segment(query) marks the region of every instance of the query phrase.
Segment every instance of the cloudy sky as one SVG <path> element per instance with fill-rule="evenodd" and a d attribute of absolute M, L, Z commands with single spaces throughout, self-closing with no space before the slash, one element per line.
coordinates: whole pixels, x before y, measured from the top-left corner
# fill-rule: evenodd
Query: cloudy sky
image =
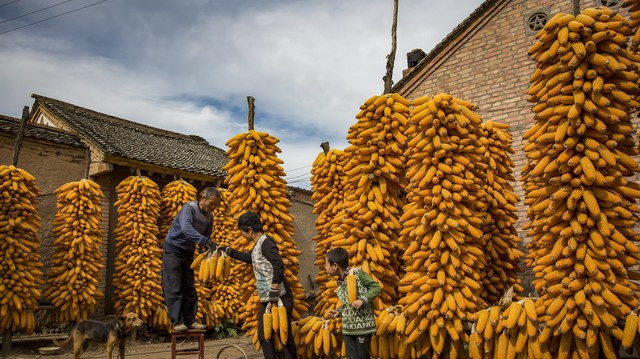
<path fill-rule="evenodd" d="M 32 92 L 144 124 L 188 134 L 197 134 L 226 151 L 225 140 L 247 129 L 247 95 L 256 97 L 256 130 L 266 131 L 280 139 L 281 156 L 290 185 L 309 188 L 309 167 L 320 150 L 320 142 L 330 141 L 332 147 L 343 148 L 347 145 L 345 137 L 360 104 L 373 95 L 382 93 L 386 59 L 391 47 L 392 0 L 107 0 L 0 0 L 0 114 L 20 117 L 22 107 L 33 103 Z M 417 47 L 428 52 L 480 4 L 482 0 L 400 0 L 398 20 L 398 43 L 393 80 L 397 83 L 407 65 L 406 53 Z"/>

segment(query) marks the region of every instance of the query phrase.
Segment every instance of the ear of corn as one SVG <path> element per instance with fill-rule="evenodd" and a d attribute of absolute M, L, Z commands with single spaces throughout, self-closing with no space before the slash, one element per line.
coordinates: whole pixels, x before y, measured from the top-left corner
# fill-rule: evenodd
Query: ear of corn
<path fill-rule="evenodd" d="M 636 191 L 638 185 L 624 178 L 635 174 L 640 168 L 632 157 L 639 153 L 631 133 L 635 131 L 630 115 L 638 106 L 638 87 L 632 85 L 638 81 L 638 56 L 625 46 L 633 26 L 624 17 L 605 7 L 585 9 L 579 16 L 559 14 L 555 20 L 547 23 L 529 52 L 537 63 L 537 69 L 531 78 L 530 101 L 534 103 L 535 123 L 525 135 L 525 151 L 528 161 L 522 171 L 530 222 L 526 227 L 531 238 L 526 264 L 533 267 L 536 277 L 533 283 L 540 295 L 536 303 L 537 312 L 546 326 L 539 338 L 554 357 L 585 357 L 586 352 L 592 357 L 616 357 L 612 340 L 624 340 L 624 344 L 630 346 L 630 328 L 620 329 L 619 325 L 638 304 L 638 286 L 629 280 L 629 269 L 637 263 L 639 250 L 632 241 L 637 238 L 633 228 L 637 220 Z M 561 33 L 570 33 L 569 40 L 559 37 Z"/>
<path fill-rule="evenodd" d="M 162 251 L 158 246 L 158 238 L 159 231 L 157 223 L 160 213 L 160 204 L 161 200 L 159 187 L 150 178 L 139 176 L 130 176 L 123 180 L 116 188 L 118 199 L 115 203 L 118 211 L 118 223 L 115 231 L 116 237 L 116 250 L 115 271 L 113 283 L 117 297 L 114 304 L 115 311 L 121 315 L 131 312 L 136 313 L 143 321 L 147 321 L 153 327 L 166 327 L 165 323 L 153 322 L 154 319 L 165 318 L 162 304 L 164 303 L 161 284 L 161 257 Z"/>
<path fill-rule="evenodd" d="M 57 197 L 57 213 L 53 222 L 56 239 L 53 243 L 56 249 L 52 259 L 52 267 L 48 275 L 48 287 L 44 293 L 45 297 L 53 303 L 58 309 L 59 321 L 78 321 L 86 319 L 94 311 L 96 300 L 104 295 L 98 287 L 101 275 L 100 271 L 103 267 L 101 249 L 103 232 L 102 227 L 102 200 L 104 195 L 98 184 L 91 180 L 82 180 L 68 183 L 55 190 Z"/>
<path fill-rule="evenodd" d="M 357 300 L 357 283 L 356 278 L 354 274 L 348 274 L 346 277 L 346 282 L 348 297 L 351 304 Z"/>
<path fill-rule="evenodd" d="M 0 331 L 9 330 L 13 332 L 23 330 L 28 333 L 32 333 L 35 327 L 34 311 L 39 307 L 37 301 L 41 295 L 39 288 L 44 283 L 41 270 L 43 266 L 39 252 L 40 238 L 37 231 L 41 226 L 41 218 L 37 215 L 36 204 L 36 199 L 39 193 L 34 177 L 26 171 L 12 166 L 0 165 L 0 188 L 2 195 L 0 213 L 0 247 L 0 310 Z"/>
<path fill-rule="evenodd" d="M 278 330 L 280 334 L 280 339 L 282 343 L 286 343 L 287 342 L 289 330 L 288 325 L 288 318 L 286 309 L 287 308 L 282 305 L 279 306 L 275 308 L 278 312 L 279 326 Z"/>
<path fill-rule="evenodd" d="M 263 320 L 263 331 L 264 337 L 267 341 L 271 339 L 273 323 L 272 318 L 273 320 L 271 311 L 270 304 L 267 304 L 267 307 L 263 315 L 262 322 Z"/>

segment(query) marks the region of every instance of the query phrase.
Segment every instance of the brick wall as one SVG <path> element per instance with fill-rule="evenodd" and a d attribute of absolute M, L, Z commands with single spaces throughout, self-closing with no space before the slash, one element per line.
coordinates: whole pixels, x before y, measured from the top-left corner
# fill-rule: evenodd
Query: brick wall
<path fill-rule="evenodd" d="M 311 192 L 290 187 L 291 201 L 292 205 L 289 211 L 294 217 L 294 234 L 293 238 L 298 248 L 302 252 L 298 258 L 300 265 L 298 277 L 299 281 L 307 291 L 315 291 L 317 288 L 314 279 L 319 269 L 314 265 L 316 244 L 313 238 L 316 234 L 315 223 L 317 215 L 312 213 L 314 201 L 311 200 Z"/>
<path fill-rule="evenodd" d="M 455 39 L 437 56 L 429 64 L 424 76 L 415 86 L 410 83 L 398 92 L 410 99 L 446 91 L 459 98 L 473 102 L 478 107 L 477 112 L 486 120 L 491 120 L 509 124 L 513 140 L 513 147 L 516 152 L 512 157 L 516 166 L 514 176 L 517 180 L 514 187 L 520 198 L 525 198 L 520 179 L 520 170 L 525 163 L 522 135 L 533 123 L 532 103 L 527 102 L 530 75 L 535 71 L 535 63 L 527 54 L 527 49 L 535 42 L 535 34 L 527 34 L 525 30 L 525 15 L 540 10 L 547 10 L 551 17 L 559 12 L 571 13 L 573 1 L 567 0 L 514 0 L 495 3 L 495 7 L 498 11 L 489 11 L 475 22 L 484 24 L 478 28 L 469 27 Z M 527 207 L 520 202 L 518 208 L 519 219 L 516 225 L 524 244 L 530 241 L 522 227 L 527 221 L 526 214 Z M 529 269 L 524 276 L 526 290 L 533 275 Z M 582 1 L 581 8 L 596 6 L 594 1 Z"/>

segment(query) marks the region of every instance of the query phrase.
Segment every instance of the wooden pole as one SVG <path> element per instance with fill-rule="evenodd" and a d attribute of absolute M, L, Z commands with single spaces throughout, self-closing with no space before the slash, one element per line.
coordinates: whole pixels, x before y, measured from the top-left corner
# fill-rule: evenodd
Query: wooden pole
<path fill-rule="evenodd" d="M 250 130 L 254 130 L 254 123 L 255 111 L 254 98 L 251 96 L 247 96 L 248 106 L 248 129 Z"/>
<path fill-rule="evenodd" d="M 396 52 L 397 36 L 397 22 L 398 4 L 398 0 L 394 0 L 393 18 L 391 34 L 392 36 L 392 45 L 390 54 L 387 57 L 386 74 L 383 78 L 384 82 L 384 94 L 391 93 L 393 82 L 392 78 Z"/>
<path fill-rule="evenodd" d="M 328 141 L 324 141 L 326 142 L 321 143 L 320 147 L 323 149 L 325 156 L 330 150 L 330 146 Z"/>
<path fill-rule="evenodd" d="M 91 162 L 91 153 L 90 148 L 87 148 L 85 152 L 85 166 L 83 179 L 89 179 L 89 175 Z"/>
<path fill-rule="evenodd" d="M 573 4 L 573 15 L 576 16 L 580 14 L 580 0 L 572 0 Z"/>
<path fill-rule="evenodd" d="M 22 145 L 22 141 L 23 135 L 29 115 L 29 110 L 28 106 L 24 106 L 23 109 L 21 123 L 18 132 L 15 145 L 14 144 L 13 157 L 12 164 L 17 167 L 19 153 Z"/>
<path fill-rule="evenodd" d="M 7 357 L 10 353 L 12 348 L 11 345 L 11 339 L 12 335 L 10 329 L 5 329 L 4 334 L 3 332 L 2 352 L 3 356 Z"/>

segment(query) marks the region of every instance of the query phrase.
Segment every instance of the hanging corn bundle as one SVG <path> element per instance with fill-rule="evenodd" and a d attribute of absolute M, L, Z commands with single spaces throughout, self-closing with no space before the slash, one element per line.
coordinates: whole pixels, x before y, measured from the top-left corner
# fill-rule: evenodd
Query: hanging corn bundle
<path fill-rule="evenodd" d="M 337 287 L 336 281 L 329 278 L 325 270 L 325 255 L 331 246 L 330 237 L 332 220 L 339 212 L 344 193 L 342 183 L 344 178 L 343 165 L 345 158 L 344 151 L 336 149 L 328 150 L 328 143 L 323 143 L 326 147 L 326 151 L 319 154 L 313 164 L 311 171 L 312 198 L 316 201 L 313 212 L 318 215 L 315 223 L 317 235 L 313 238 L 317 245 L 315 249 L 316 257 L 315 263 L 319 270 L 315 281 L 319 287 L 318 291 L 319 295 L 314 311 L 316 315 L 321 316 L 328 311 L 336 308 L 337 302 L 337 296 L 335 291 Z"/>
<path fill-rule="evenodd" d="M 479 295 L 482 286 L 480 274 L 485 263 L 483 234 L 481 230 L 485 217 L 484 190 L 486 163 L 483 157 L 488 149 L 479 139 L 481 119 L 473 110 L 474 106 L 469 102 L 455 98 L 448 94 L 436 94 L 433 98 L 426 96 L 414 100 L 414 113 L 407 133 L 409 137 L 407 153 L 407 178 L 410 182 L 406 188 L 408 204 L 404 208 L 402 238 L 405 247 L 404 256 L 406 274 L 400 281 L 399 290 L 403 295 L 398 304 L 404 307 L 403 314 L 406 318 L 405 340 L 401 341 L 411 353 L 416 352 L 428 355 L 438 355 L 446 349 L 451 353 L 460 353 L 468 335 L 463 329 L 462 321 L 485 305 Z"/>
<path fill-rule="evenodd" d="M 41 295 L 39 288 L 43 283 L 41 270 L 43 266 L 39 252 L 40 244 L 40 238 L 37 231 L 41 226 L 41 219 L 37 214 L 36 201 L 39 191 L 33 176 L 24 170 L 11 165 L 0 165 L 0 189 L 2 193 L 2 205 L 0 209 L 0 333 L 9 330 L 13 332 L 21 330 L 31 334 L 35 327 L 34 311 L 39 307 L 37 301 Z"/>
<path fill-rule="evenodd" d="M 548 348 L 539 342 L 538 317 L 534 302 L 530 297 L 519 301 L 512 301 L 511 295 L 503 297 L 499 304 L 482 310 L 476 313 L 472 319 L 474 323 L 472 327 L 472 332 L 469 339 L 468 350 L 470 359 L 479 359 L 491 357 L 504 358 L 551 358 Z M 578 358 L 589 358 L 588 354 Z M 513 293 L 509 289 L 507 293 Z M 598 356 L 590 356 L 595 359 Z"/>
<path fill-rule="evenodd" d="M 298 357 L 302 359 L 326 357 L 328 358 L 337 357 L 346 357 L 345 347 L 341 331 L 341 321 L 337 320 L 323 319 L 325 318 L 314 316 L 309 316 L 291 324 L 294 335 L 294 341 L 298 350 Z"/>
<path fill-rule="evenodd" d="M 619 325 L 638 305 L 638 286 L 630 280 L 628 269 L 636 265 L 640 251 L 632 241 L 637 237 L 633 228 L 638 220 L 636 198 L 640 197 L 640 186 L 625 179 L 639 171 L 640 167 L 632 157 L 638 154 L 632 135 L 635 130 L 630 115 L 639 105 L 634 99 L 638 94 L 637 82 L 640 77 L 636 72 L 640 58 L 626 48 L 627 39 L 632 33 L 628 22 L 609 8 L 588 8 L 577 16 L 562 14 L 555 15 L 537 35 L 538 41 L 528 50 L 538 64 L 529 90 L 536 122 L 524 136 L 527 141 L 525 148 L 528 161 L 522 171 L 531 222 L 527 226 L 532 239 L 528 263 L 532 265 L 537 278 L 533 283 L 541 296 L 535 306 L 545 326 L 540 335 L 540 343 L 548 343 L 552 357 L 580 356 L 587 352 L 598 357 L 615 358 L 614 342 L 626 336 Z"/>
<path fill-rule="evenodd" d="M 400 211 L 403 201 L 399 194 L 405 186 L 403 156 L 406 138 L 403 133 L 410 115 L 409 102 L 397 94 L 372 97 L 361 106 L 361 111 L 356 117 L 359 121 L 351 126 L 347 138 L 352 145 L 345 149 L 345 157 L 350 160 L 344 167 L 345 176 L 344 189 L 344 203 L 342 209 L 331 222 L 332 231 L 329 240 L 333 247 L 343 247 L 349 254 L 351 267 L 361 266 L 376 282 L 381 284 L 380 298 L 384 304 L 391 305 L 397 297 L 396 289 L 398 278 L 399 261 L 396 256 L 398 249 L 398 237 L 401 226 L 399 221 Z"/>
<path fill-rule="evenodd" d="M 518 263 L 524 254 L 518 249 L 520 241 L 515 226 L 517 218 L 515 205 L 519 200 L 511 184 L 516 179 L 512 176 L 514 164 L 510 156 L 514 151 L 511 146 L 512 138 L 507 125 L 491 121 L 485 121 L 481 127 L 487 142 L 488 149 L 485 153 L 484 158 L 487 164 L 486 175 L 487 204 L 488 204 L 486 220 L 482 228 L 485 244 L 485 259 L 487 263 L 482 273 L 482 281 L 483 287 L 480 297 L 487 303 L 496 304 L 500 298 L 513 285 L 515 293 L 520 293 L 523 289 L 520 284 L 522 280 L 518 275 L 521 271 Z"/>
<path fill-rule="evenodd" d="M 162 248 L 164 241 L 175 218 L 184 204 L 197 199 L 197 189 L 184 180 L 180 179 L 169 183 L 162 189 L 161 196 L 161 219 L 159 241 L 159 247 Z"/>
<path fill-rule="evenodd" d="M 101 249 L 103 232 L 102 227 L 102 200 L 104 195 L 98 184 L 91 180 L 84 179 L 65 184 L 56 189 L 58 211 L 53 222 L 54 227 L 53 232 L 56 237 L 53 243 L 55 250 L 52 260 L 52 267 L 48 275 L 48 287 L 43 295 L 57 307 L 60 320 L 78 322 L 87 318 L 94 310 L 96 300 L 103 296 L 103 292 L 98 288 L 101 275 L 100 271 L 103 267 Z"/>
<path fill-rule="evenodd" d="M 160 214 L 160 191 L 157 185 L 149 178 L 140 176 L 129 176 L 116 187 L 118 199 L 115 203 L 118 209 L 118 224 L 116 230 L 116 254 L 115 273 L 113 282 L 117 298 L 114 304 L 117 313 L 121 315 L 130 312 L 134 312 L 143 320 L 147 321 L 150 326 L 166 328 L 169 321 L 164 303 L 161 282 L 161 257 L 162 251 L 158 246 L 158 241 L 157 237 L 159 233 L 157 222 Z"/>
<path fill-rule="evenodd" d="M 231 213 L 235 218 L 248 211 L 257 213 L 263 224 L 264 233 L 271 236 L 277 245 L 285 267 L 285 276 L 293 291 L 294 303 L 293 318 L 297 319 L 308 310 L 308 305 L 305 301 L 305 291 L 297 277 L 299 268 L 299 264 L 297 256 L 301 253 L 293 239 L 293 218 L 288 212 L 291 205 L 286 182 L 283 178 L 285 174 L 281 166 L 282 160 L 276 156 L 281 150 L 277 145 L 278 139 L 264 132 L 259 132 L 251 129 L 246 133 L 239 133 L 227 141 L 228 161 L 224 169 L 229 173 L 225 180 L 231 195 Z M 237 264 L 238 275 L 241 285 L 242 301 L 246 305 L 240 319 L 244 321 L 243 328 L 248 330 L 246 335 L 253 335 L 254 343 L 259 347 L 256 328 L 259 303 L 252 268 L 245 264 Z M 245 252 L 250 252 L 254 245 L 238 235 L 232 247 Z"/>

